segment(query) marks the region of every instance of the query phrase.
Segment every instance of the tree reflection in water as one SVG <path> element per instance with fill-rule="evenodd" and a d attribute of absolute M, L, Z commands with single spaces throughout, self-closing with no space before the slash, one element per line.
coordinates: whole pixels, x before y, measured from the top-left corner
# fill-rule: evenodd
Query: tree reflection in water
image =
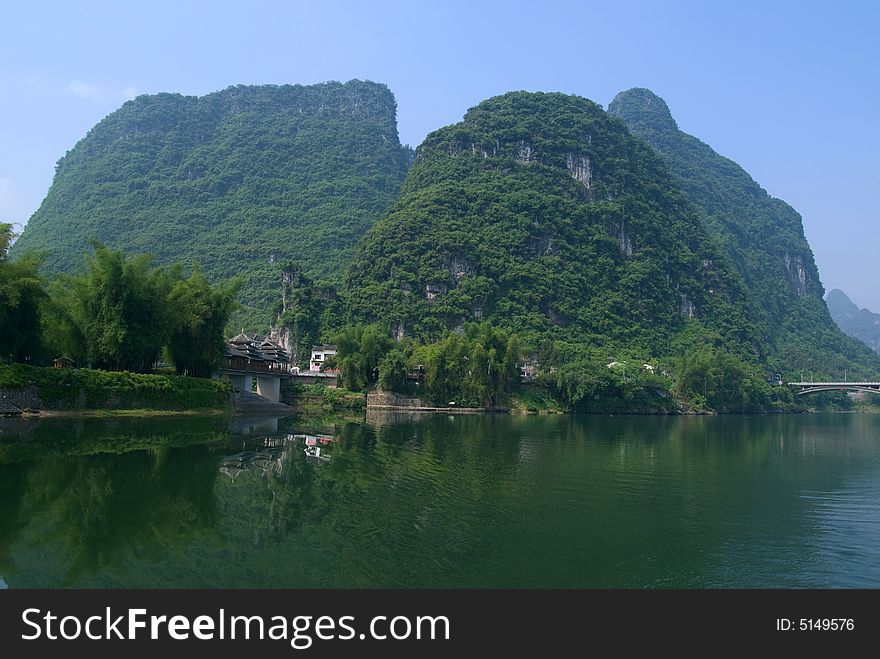
<path fill-rule="evenodd" d="M 858 556 L 843 575 L 820 565 L 817 556 L 828 549 L 827 496 L 880 475 L 879 420 L 870 415 L 686 418 L 648 417 L 371 416 L 368 423 L 340 423 L 328 428 L 303 430 L 295 419 L 263 423 L 212 419 L 48 420 L 0 426 L 0 572 L 11 586 L 334 587 L 584 587 L 817 586 L 877 579 L 877 550 L 872 547 L 840 547 Z M 321 446 L 329 462 L 308 459 L 305 435 L 333 437 Z M 836 525 L 834 537 L 871 537 L 863 533 L 843 534 Z"/>

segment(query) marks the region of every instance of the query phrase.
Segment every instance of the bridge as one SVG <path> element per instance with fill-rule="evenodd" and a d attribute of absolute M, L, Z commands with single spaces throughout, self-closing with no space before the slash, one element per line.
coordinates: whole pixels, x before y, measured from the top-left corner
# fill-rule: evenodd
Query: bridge
<path fill-rule="evenodd" d="M 226 362 L 220 369 L 220 377 L 231 384 L 236 389 L 249 392 L 255 389 L 257 394 L 273 402 L 280 402 L 281 380 L 289 375 L 290 368 L 288 356 L 281 346 L 263 335 L 246 336 L 243 332 L 229 340 L 226 349 Z"/>
<path fill-rule="evenodd" d="M 290 358 L 281 345 L 270 340 L 268 336 L 256 334 L 248 336 L 243 332 L 228 341 L 225 351 L 225 363 L 219 368 L 219 377 L 240 391 L 255 392 L 272 402 L 280 402 L 281 385 L 291 382 L 303 384 L 319 383 L 334 388 L 337 383 L 337 372 L 323 372 L 318 369 L 314 371 L 301 372 L 290 365 Z M 335 346 L 319 346 L 319 361 L 323 361 L 326 354 L 326 349 L 332 349 L 335 355 Z M 314 347 L 312 365 L 316 364 Z"/>
<path fill-rule="evenodd" d="M 869 393 L 880 394 L 880 382 L 855 382 L 846 381 L 842 382 L 790 382 L 786 384 L 793 389 L 796 395 L 804 395 L 828 391 L 864 392 Z"/>

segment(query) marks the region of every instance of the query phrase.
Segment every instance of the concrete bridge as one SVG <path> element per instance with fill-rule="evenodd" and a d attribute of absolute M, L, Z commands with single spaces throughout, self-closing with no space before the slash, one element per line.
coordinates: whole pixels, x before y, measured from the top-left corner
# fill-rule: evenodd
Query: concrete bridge
<path fill-rule="evenodd" d="M 220 368 L 221 379 L 229 382 L 236 390 L 249 392 L 254 391 L 254 383 L 256 382 L 255 390 L 257 394 L 264 397 L 273 402 L 280 402 L 281 382 L 282 377 L 286 377 L 287 373 L 257 370 L 245 370 L 226 368 Z"/>
<path fill-rule="evenodd" d="M 289 382 L 304 384 L 320 383 L 326 386 L 335 387 L 337 383 L 336 372 L 321 372 L 318 366 L 328 354 L 335 354 L 335 346 L 313 346 L 311 364 L 316 369 L 305 372 L 291 366 L 290 358 L 282 346 L 262 334 L 247 335 L 243 332 L 228 341 L 225 351 L 225 363 L 219 370 L 220 379 L 229 382 L 236 390 L 256 393 L 272 402 L 280 402 L 281 387 Z M 319 359 L 315 358 L 316 349 Z"/>
<path fill-rule="evenodd" d="M 336 388 L 338 376 L 335 372 L 328 373 L 307 371 L 303 372 L 273 368 L 262 368 L 251 364 L 245 367 L 235 368 L 228 366 L 220 368 L 219 373 L 221 379 L 231 384 L 233 388 L 242 391 L 253 391 L 273 402 L 280 402 L 280 396 L 281 388 L 289 383 L 308 384 L 321 384 L 330 388 Z"/>
<path fill-rule="evenodd" d="M 880 394 L 880 382 L 851 382 L 845 381 L 843 382 L 790 382 L 786 384 L 793 389 L 796 395 L 804 395 L 821 392 L 829 391 L 865 392 L 869 393 Z"/>

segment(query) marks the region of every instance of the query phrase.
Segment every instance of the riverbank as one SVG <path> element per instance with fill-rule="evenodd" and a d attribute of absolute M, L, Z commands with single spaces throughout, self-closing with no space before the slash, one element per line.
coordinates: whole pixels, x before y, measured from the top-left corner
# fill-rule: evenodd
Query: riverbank
<path fill-rule="evenodd" d="M 691 407 L 687 401 L 665 400 L 665 409 L 657 409 L 627 401 L 608 401 L 601 409 L 569 410 L 545 387 L 526 383 L 504 405 L 490 408 L 473 408 L 454 405 L 440 406 L 414 396 L 373 390 L 367 394 L 317 385 L 291 385 L 282 392 L 282 403 L 274 403 L 249 392 L 236 392 L 226 383 L 204 378 L 102 371 L 87 369 L 58 369 L 18 365 L 0 366 L 0 416 L 87 416 L 96 417 L 249 414 L 283 416 L 361 418 L 367 409 L 449 414 L 511 413 L 516 414 L 568 414 L 572 413 L 666 415 L 715 414 L 711 409 Z M 762 410 L 763 413 L 798 412 L 880 412 L 880 406 L 866 398 L 855 400 L 839 394 L 816 394 L 816 399 L 774 410 Z"/>
<path fill-rule="evenodd" d="M 80 418 L 113 418 L 136 417 L 175 417 L 228 416 L 231 411 L 216 409 L 186 410 L 164 410 L 145 408 L 134 408 L 132 409 L 96 409 L 74 410 L 43 410 L 36 412 L 29 412 L 21 414 L 22 418 L 36 417 L 43 418 L 73 417 Z"/>
<path fill-rule="evenodd" d="M 366 394 L 335 387 L 328 387 L 321 384 L 291 384 L 283 389 L 281 393 L 281 401 L 292 408 L 298 416 L 323 418 L 329 416 L 345 418 L 362 417 L 367 406 Z"/>
<path fill-rule="evenodd" d="M 367 410 L 456 414 L 505 413 L 529 415 L 582 414 L 597 415 L 674 416 L 707 416 L 737 414 L 785 414 L 854 412 L 875 413 L 880 412 L 880 397 L 875 401 L 862 397 L 849 397 L 839 392 L 831 392 L 812 395 L 810 400 L 800 400 L 784 405 L 773 405 L 762 408 L 731 412 L 720 412 L 668 392 L 651 398 L 615 398 L 595 399 L 575 409 L 567 408 L 548 388 L 532 383 L 522 385 L 502 406 L 476 408 L 453 406 L 438 406 L 419 397 L 374 389 L 365 396 Z"/>
<path fill-rule="evenodd" d="M 102 416 L 121 414 L 133 415 L 195 413 L 232 413 L 236 411 L 233 391 L 229 384 L 205 378 L 165 375 L 139 374 L 127 372 L 111 372 L 88 369 L 58 369 L 17 364 L 0 367 L 0 410 L 6 415 L 43 414 L 88 414 Z"/>
<path fill-rule="evenodd" d="M 375 389 L 366 394 L 366 408 L 372 410 L 396 410 L 414 412 L 430 412 L 456 414 L 507 413 L 511 411 L 509 407 L 483 407 L 475 408 L 452 405 L 442 406 L 433 405 L 429 402 L 418 397 Z"/>

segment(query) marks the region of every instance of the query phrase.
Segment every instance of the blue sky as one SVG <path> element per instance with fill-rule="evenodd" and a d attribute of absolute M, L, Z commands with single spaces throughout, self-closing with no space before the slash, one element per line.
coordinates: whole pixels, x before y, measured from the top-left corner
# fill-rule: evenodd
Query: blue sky
<path fill-rule="evenodd" d="M 135 94 L 169 91 L 201 95 L 235 84 L 308 83 L 356 78 L 386 82 L 397 97 L 401 141 L 416 146 L 430 130 L 459 120 L 467 108 L 492 95 L 516 89 L 573 92 L 606 106 L 617 92 L 634 86 L 647 87 L 665 98 L 680 126 L 744 166 L 762 186 L 800 211 L 826 288 L 841 287 L 859 304 L 880 311 L 880 289 L 871 273 L 877 260 L 880 165 L 880 38 L 880 3 L 872 2 L 579 2 L 417 2 L 185 2 L 28 2 L 0 0 L 0 220 L 23 223 L 39 205 L 51 182 L 55 162 L 97 122 Z"/>

